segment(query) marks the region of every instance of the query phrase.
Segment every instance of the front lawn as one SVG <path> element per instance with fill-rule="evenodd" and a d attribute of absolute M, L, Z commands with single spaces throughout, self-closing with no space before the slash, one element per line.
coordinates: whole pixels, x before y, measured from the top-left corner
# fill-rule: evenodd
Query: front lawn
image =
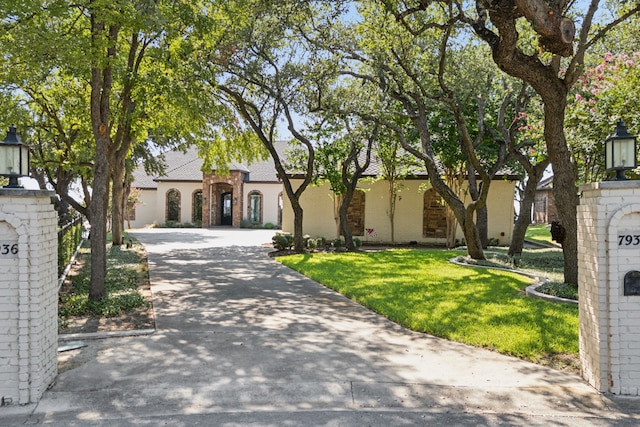
<path fill-rule="evenodd" d="M 525 239 L 545 244 L 556 244 L 552 239 L 550 230 L 548 225 L 544 224 L 540 224 L 538 225 L 529 225 L 525 235 Z"/>
<path fill-rule="evenodd" d="M 550 364 L 557 367 L 563 364 L 575 365 L 578 352 L 578 307 L 542 301 L 524 296 L 523 289 L 532 283 L 531 279 L 512 273 L 502 271 L 453 265 L 447 260 L 463 253 L 450 250 L 388 250 L 377 252 L 337 253 L 319 253 L 287 256 L 278 258 L 280 262 L 335 290 L 390 319 L 410 329 L 477 346 L 491 349 L 538 363 Z"/>

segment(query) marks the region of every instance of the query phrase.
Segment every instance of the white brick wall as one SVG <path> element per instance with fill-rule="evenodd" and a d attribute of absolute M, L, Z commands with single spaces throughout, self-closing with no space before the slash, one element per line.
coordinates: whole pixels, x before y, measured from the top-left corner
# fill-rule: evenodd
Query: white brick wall
<path fill-rule="evenodd" d="M 640 296 L 625 296 L 623 282 L 625 273 L 632 270 L 640 271 L 640 247 L 630 248 L 618 248 L 618 234 L 629 232 L 640 235 L 640 181 L 612 181 L 581 186 L 582 200 L 578 209 L 579 273 L 580 355 L 583 377 L 599 391 L 638 396 L 640 387 Z"/>
<path fill-rule="evenodd" d="M 52 193 L 46 191 L 30 190 L 0 189 L 0 277 L 0 404 L 24 404 L 37 402 L 55 378 L 57 371 L 57 218 L 51 202 Z M 2 254 L 5 245 L 17 244 L 18 254 Z"/>

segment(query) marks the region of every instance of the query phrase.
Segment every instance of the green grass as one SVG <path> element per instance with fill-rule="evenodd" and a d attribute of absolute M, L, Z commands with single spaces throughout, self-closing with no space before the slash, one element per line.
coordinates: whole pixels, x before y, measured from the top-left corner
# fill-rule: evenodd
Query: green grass
<path fill-rule="evenodd" d="M 571 358 L 578 354 L 578 310 L 576 306 L 552 303 L 525 297 L 522 290 L 533 281 L 521 275 L 502 271 L 453 265 L 448 260 L 463 253 L 443 250 L 387 250 L 378 252 L 326 253 L 295 255 L 278 258 L 280 262 L 341 293 L 357 302 L 410 329 L 496 351 L 540 363 L 546 360 Z"/>
<path fill-rule="evenodd" d="M 114 317 L 138 307 L 148 304 L 138 289 L 146 272 L 145 252 L 143 247 L 138 241 L 127 236 L 133 243 L 131 248 L 108 245 L 107 250 L 107 274 L 105 282 L 105 288 L 108 298 L 98 301 L 90 301 L 88 297 L 90 288 L 90 249 L 89 242 L 85 242 L 79 253 L 81 268 L 77 274 L 69 276 L 71 283 L 69 287 L 64 286 L 59 298 L 59 325 L 64 328 L 69 317 L 91 316 Z"/>
<path fill-rule="evenodd" d="M 538 225 L 530 225 L 527 229 L 524 239 L 545 244 L 555 244 L 551 237 L 551 233 L 546 224 L 542 224 Z"/>

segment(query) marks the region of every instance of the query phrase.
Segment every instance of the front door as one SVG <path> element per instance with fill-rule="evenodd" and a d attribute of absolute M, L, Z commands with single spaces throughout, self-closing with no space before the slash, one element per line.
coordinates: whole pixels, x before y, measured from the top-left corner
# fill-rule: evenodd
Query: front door
<path fill-rule="evenodd" d="M 221 198 L 221 225 L 232 225 L 232 192 L 225 192 L 227 193 L 222 193 Z"/>

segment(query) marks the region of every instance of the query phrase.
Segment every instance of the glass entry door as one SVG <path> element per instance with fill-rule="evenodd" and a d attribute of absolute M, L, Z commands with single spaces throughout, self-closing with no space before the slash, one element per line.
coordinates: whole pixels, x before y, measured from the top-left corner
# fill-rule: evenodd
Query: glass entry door
<path fill-rule="evenodd" d="M 232 192 L 226 192 L 221 195 L 221 210 L 222 208 L 221 217 L 221 225 L 232 225 Z"/>

